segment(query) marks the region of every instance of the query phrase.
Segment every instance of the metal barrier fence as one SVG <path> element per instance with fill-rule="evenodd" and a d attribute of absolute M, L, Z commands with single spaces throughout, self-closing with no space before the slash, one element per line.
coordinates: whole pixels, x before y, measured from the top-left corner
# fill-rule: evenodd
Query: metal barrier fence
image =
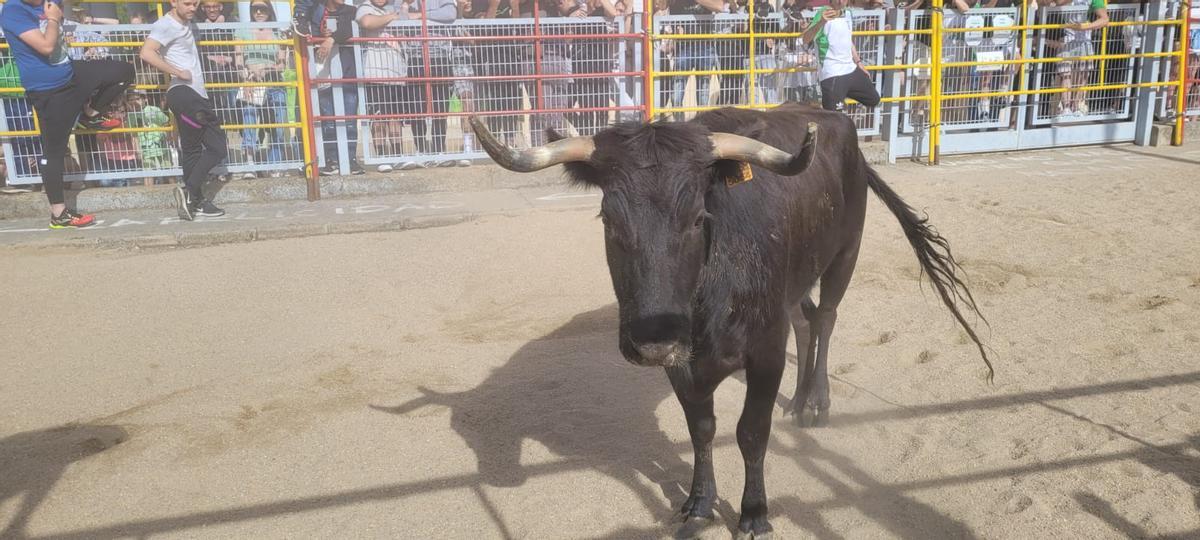
<path fill-rule="evenodd" d="M 229 154 L 223 167 L 213 172 L 250 177 L 301 173 L 309 161 L 303 140 L 307 105 L 300 97 L 303 80 L 297 74 L 298 57 L 286 22 L 203 24 L 197 50 L 204 59 L 206 88 L 228 137 Z M 63 30 L 72 60 L 107 58 L 128 62 L 135 66 L 136 86 L 110 112 L 124 121 L 121 128 L 103 132 L 76 130 L 69 150 L 66 181 L 97 181 L 102 185 L 152 184 L 156 178 L 180 175 L 177 139 L 170 115 L 165 113 L 166 76 L 140 60 L 138 53 L 151 27 L 145 24 L 84 24 L 66 21 Z M 41 154 L 40 127 L 31 106 L 26 101 L 6 42 L 0 45 L 0 101 L 3 107 L 0 128 L 10 185 L 40 183 L 36 162 Z M 235 69 L 236 64 L 246 64 L 245 70 Z"/>
<path fill-rule="evenodd" d="M 569 134 L 591 134 L 613 121 L 632 119 L 684 119 L 696 112 L 722 106 L 765 109 L 789 100 L 813 100 L 819 93 L 816 52 L 800 38 L 814 13 L 765 9 L 748 0 L 742 13 L 703 15 L 654 15 L 651 0 L 618 17 L 551 18 L 539 12 L 522 19 L 461 19 L 447 25 L 423 19 L 398 21 L 366 37 L 356 26 L 349 57 L 333 54 L 327 65 L 312 61 L 318 38 L 299 44 L 283 24 L 202 24 L 201 55 L 262 54 L 272 46 L 281 61 L 267 74 L 252 77 L 210 65 L 205 77 L 230 136 L 228 171 L 250 175 L 305 168 L 311 180 L 317 170 L 304 164 L 336 165 L 346 175 L 352 163 L 399 168 L 460 165 L 485 157 L 462 120 L 471 113 L 485 116 L 491 129 L 515 147 L 543 144 L 545 127 Z M 1145 141 L 1152 120 L 1175 120 L 1178 145 L 1185 116 L 1200 116 L 1200 47 L 1190 35 L 1200 32 L 1200 8 L 1182 11 L 1180 1 L 1109 5 L 1110 25 L 1086 32 L 1069 26 L 1089 19 L 1086 6 L 977 8 L 958 13 L 935 0 L 929 10 L 854 10 L 854 42 L 883 100 L 871 110 L 850 102 L 847 110 L 864 136 L 888 140 L 893 157 L 923 157 L 935 164 L 940 153 L 1007 150 L 1101 142 Z M 126 105 L 126 128 L 104 133 L 76 133 L 74 148 L 79 163 L 70 179 L 102 180 L 176 175 L 172 128 L 145 115 L 164 90 L 163 81 L 135 55 L 148 25 L 75 25 L 72 55 L 104 55 L 133 62 L 145 97 Z M 8 49 L 0 48 L 1 135 L 12 183 L 36 183 L 37 125 L 13 80 L 4 76 Z M 147 145 L 166 144 L 168 152 L 146 152 Z"/>

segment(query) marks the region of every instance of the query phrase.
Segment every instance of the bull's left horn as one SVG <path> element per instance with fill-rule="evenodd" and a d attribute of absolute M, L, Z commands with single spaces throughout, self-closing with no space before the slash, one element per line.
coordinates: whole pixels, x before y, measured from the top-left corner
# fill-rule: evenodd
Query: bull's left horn
<path fill-rule="evenodd" d="M 469 121 L 482 146 L 493 160 L 502 167 L 517 172 L 531 172 L 550 167 L 557 164 L 576 161 L 588 161 L 596 147 L 591 137 L 585 136 L 567 138 L 524 150 L 517 150 L 499 141 L 477 116 L 470 116 Z"/>
<path fill-rule="evenodd" d="M 715 133 L 711 135 L 714 158 L 741 161 L 761 166 L 782 175 L 789 176 L 801 173 L 809 166 L 815 154 L 818 126 L 815 122 L 809 122 L 804 144 L 799 152 L 793 155 L 772 146 L 750 138 L 727 133 Z"/>

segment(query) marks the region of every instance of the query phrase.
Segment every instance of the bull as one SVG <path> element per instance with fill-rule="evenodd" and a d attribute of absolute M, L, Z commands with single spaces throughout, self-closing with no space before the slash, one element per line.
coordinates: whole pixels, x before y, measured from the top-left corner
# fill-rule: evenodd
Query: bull
<path fill-rule="evenodd" d="M 599 188 L 607 261 L 619 311 L 618 349 L 634 365 L 663 367 L 684 412 L 694 451 L 693 476 L 690 492 L 680 511 L 683 520 L 711 519 L 717 498 L 712 456 L 715 422 L 713 396 L 716 387 L 736 370 L 745 370 L 746 396 L 735 434 L 746 470 L 738 529 L 740 538 L 762 537 L 770 532 L 763 468 L 771 427 L 771 415 L 784 370 L 789 330 L 795 332 L 797 351 L 804 357 L 790 409 L 802 427 L 827 425 L 830 405 L 827 360 L 839 303 L 847 290 L 860 250 L 868 190 L 872 190 L 898 220 L 924 272 L 946 307 L 979 349 L 990 375 L 992 367 L 980 340 L 958 306 L 982 318 L 945 239 L 896 194 L 866 162 L 859 149 L 855 127 L 845 115 L 787 103 L 769 112 L 729 109 L 706 112 L 685 123 L 622 123 L 588 137 L 564 137 L 552 131 L 548 145 L 518 151 L 498 141 L 476 117 L 469 120 L 480 142 L 497 164 L 512 171 L 531 172 L 562 163 L 572 184 Z M 819 282 L 819 304 L 810 299 Z"/>

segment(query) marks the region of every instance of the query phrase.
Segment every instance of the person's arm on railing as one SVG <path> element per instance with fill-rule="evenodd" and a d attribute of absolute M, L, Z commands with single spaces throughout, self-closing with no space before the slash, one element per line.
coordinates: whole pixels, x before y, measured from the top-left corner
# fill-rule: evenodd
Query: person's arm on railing
<path fill-rule="evenodd" d="M 385 15 L 362 15 L 357 20 L 360 27 L 366 30 L 376 30 L 381 29 L 387 26 L 392 22 L 401 19 L 401 15 L 396 12 L 392 12 Z"/>

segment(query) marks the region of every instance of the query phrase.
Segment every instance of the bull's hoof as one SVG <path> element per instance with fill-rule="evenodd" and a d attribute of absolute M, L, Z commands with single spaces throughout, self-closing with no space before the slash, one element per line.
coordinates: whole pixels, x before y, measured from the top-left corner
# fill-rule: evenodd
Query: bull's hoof
<path fill-rule="evenodd" d="M 819 428 L 828 427 L 829 423 L 829 414 L 828 409 L 817 409 L 805 407 L 801 410 L 794 413 L 795 422 L 798 427 L 803 428 Z"/>
<path fill-rule="evenodd" d="M 773 538 L 773 529 L 765 516 L 751 517 L 742 516 L 739 522 L 737 535 L 735 536 L 736 540 L 761 540 Z"/>
<path fill-rule="evenodd" d="M 678 515 L 679 520 L 686 521 L 693 519 L 698 519 L 711 520 L 715 518 L 713 510 L 716 500 L 716 495 L 711 495 L 705 496 L 691 495 L 684 503 Z"/>
<path fill-rule="evenodd" d="M 685 520 L 671 537 L 676 540 L 697 540 L 705 538 L 712 538 L 716 530 L 720 528 L 716 520 L 692 517 Z"/>

